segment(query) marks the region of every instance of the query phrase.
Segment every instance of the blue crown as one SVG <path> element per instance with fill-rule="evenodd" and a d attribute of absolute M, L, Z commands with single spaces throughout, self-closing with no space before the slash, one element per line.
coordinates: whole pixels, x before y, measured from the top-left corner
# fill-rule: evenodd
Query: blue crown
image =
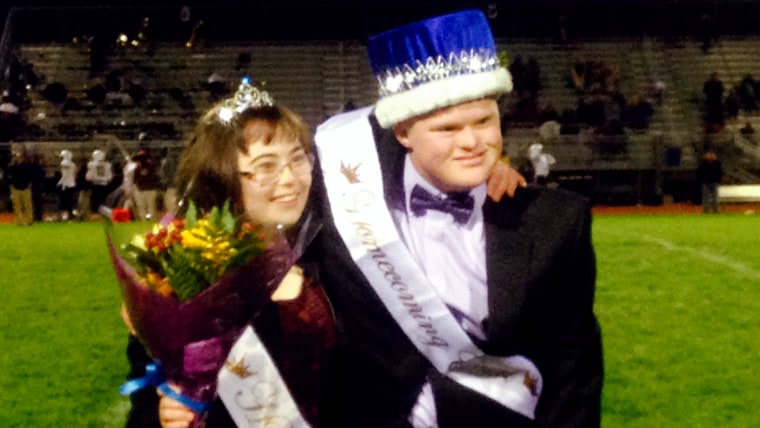
<path fill-rule="evenodd" d="M 512 87 L 510 75 L 499 63 L 496 45 L 485 15 L 479 10 L 467 10 L 440 16 L 393 29 L 370 38 L 368 42 L 369 61 L 373 73 L 378 80 L 380 100 L 376 106 L 376 115 L 381 124 L 386 127 L 405 119 L 434 109 L 485 96 L 502 94 L 510 91 Z M 431 88 L 427 90 L 420 89 L 427 86 Z M 414 96 L 404 96 L 411 92 Z"/>

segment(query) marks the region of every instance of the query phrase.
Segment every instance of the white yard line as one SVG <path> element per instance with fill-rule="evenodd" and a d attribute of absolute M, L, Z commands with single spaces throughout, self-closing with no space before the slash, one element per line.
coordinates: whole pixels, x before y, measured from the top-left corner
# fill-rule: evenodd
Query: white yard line
<path fill-rule="evenodd" d="M 713 263 L 722 265 L 738 273 L 754 279 L 760 279 L 760 272 L 744 264 L 721 255 L 712 253 L 706 250 L 701 250 L 686 246 L 681 246 L 665 239 L 660 238 L 648 235 L 642 235 L 642 240 L 657 244 L 668 250 L 681 252 L 692 256 L 700 258 Z"/>

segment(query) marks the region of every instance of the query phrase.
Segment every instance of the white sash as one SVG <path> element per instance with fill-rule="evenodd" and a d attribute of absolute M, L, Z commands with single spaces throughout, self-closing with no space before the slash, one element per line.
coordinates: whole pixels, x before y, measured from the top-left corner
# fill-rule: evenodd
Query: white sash
<path fill-rule="evenodd" d="M 333 117 L 319 127 L 315 138 L 333 217 L 337 228 L 353 259 L 397 322 L 422 354 L 426 356 L 437 370 L 457 382 L 488 397 L 532 420 L 542 385 L 541 376 L 533 363 L 523 356 L 497 357 L 486 355 L 473 344 L 417 265 L 400 237 L 384 199 L 382 176 L 371 126 L 368 119 L 372 106 Z"/>
<path fill-rule="evenodd" d="M 263 344 L 249 325 L 233 346 L 218 377 L 218 394 L 238 428 L 308 428 L 309 424 L 303 418 L 277 368 Z"/>

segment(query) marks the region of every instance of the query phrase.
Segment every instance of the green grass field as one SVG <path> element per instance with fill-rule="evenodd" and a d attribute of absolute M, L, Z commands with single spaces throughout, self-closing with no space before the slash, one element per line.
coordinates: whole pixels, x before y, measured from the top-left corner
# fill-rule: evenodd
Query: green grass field
<path fill-rule="evenodd" d="M 760 341 L 760 216 L 726 214 L 714 216 L 690 215 L 668 216 L 603 216 L 594 218 L 594 237 L 598 261 L 597 312 L 603 329 L 606 373 L 603 407 L 603 427 L 760 427 L 760 365 L 757 360 Z M 106 253 L 102 225 L 98 223 L 43 224 L 26 227 L 0 225 L 0 329 L 3 349 L 0 359 L 0 421 L 7 427 L 122 427 L 129 402 L 116 391 L 128 370 L 124 351 L 127 334 L 119 316 L 119 293 Z"/>

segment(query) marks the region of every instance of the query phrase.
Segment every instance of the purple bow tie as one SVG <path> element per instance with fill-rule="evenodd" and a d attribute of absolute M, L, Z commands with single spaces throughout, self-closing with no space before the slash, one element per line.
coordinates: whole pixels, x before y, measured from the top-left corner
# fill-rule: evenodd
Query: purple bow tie
<path fill-rule="evenodd" d="M 466 223 L 470 217 L 474 206 L 474 198 L 467 192 L 463 192 L 448 194 L 447 198 L 439 198 L 434 196 L 416 184 L 412 191 L 410 201 L 410 207 L 414 215 L 419 217 L 425 214 L 427 210 L 432 209 L 448 213 L 452 215 L 457 223 L 462 224 Z"/>

